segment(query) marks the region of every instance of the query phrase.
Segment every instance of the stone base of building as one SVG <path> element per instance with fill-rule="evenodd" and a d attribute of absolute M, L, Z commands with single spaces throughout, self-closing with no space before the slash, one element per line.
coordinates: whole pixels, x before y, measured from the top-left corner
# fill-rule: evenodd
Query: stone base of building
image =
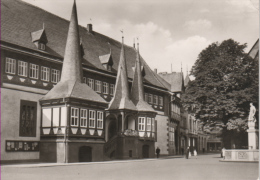
<path fill-rule="evenodd" d="M 231 150 L 225 150 L 225 158 L 222 160 L 220 161 L 225 162 L 259 162 L 259 150 L 245 150 L 233 149 Z"/>
<path fill-rule="evenodd" d="M 67 142 L 61 141 L 48 141 L 44 142 L 44 141 L 41 142 L 40 151 L 40 161 L 43 162 L 66 163 L 79 162 L 104 161 L 103 152 L 104 146 L 104 142 L 89 142 L 71 141 L 71 140 Z"/>

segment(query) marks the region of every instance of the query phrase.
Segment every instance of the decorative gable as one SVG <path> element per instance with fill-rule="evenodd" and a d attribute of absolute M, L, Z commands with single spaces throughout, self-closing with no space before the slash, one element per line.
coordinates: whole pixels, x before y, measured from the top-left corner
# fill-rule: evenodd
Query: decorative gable
<path fill-rule="evenodd" d="M 33 32 L 31 32 L 32 41 L 36 46 L 38 49 L 42 50 L 46 50 L 46 45 L 48 42 L 47 37 L 45 31 L 45 29 L 43 29 Z"/>

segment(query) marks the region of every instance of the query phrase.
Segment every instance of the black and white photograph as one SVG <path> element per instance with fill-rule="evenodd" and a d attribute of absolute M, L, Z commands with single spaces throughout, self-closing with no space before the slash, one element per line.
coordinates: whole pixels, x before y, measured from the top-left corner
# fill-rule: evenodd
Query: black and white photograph
<path fill-rule="evenodd" d="M 45 180 L 166 180 L 259 180 L 259 16 L 259 0 L 0 0 L 1 6 L 0 46 L 1 50 L 1 102 L 0 106 L 1 166 L 1 180 L 26 180 L 30 179 Z"/>

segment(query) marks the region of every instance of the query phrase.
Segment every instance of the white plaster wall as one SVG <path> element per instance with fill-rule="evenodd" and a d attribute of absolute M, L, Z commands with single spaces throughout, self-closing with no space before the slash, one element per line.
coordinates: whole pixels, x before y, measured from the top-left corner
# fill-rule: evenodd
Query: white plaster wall
<path fill-rule="evenodd" d="M 3 88 L 1 88 L 1 160 L 15 160 L 28 159 L 26 160 L 33 159 L 39 159 L 39 152 L 6 152 L 5 147 L 6 149 L 6 140 L 13 140 L 34 141 L 39 141 L 40 139 L 40 120 L 41 108 L 39 103 L 39 99 L 43 97 L 43 95 L 14 90 Z M 20 99 L 25 100 L 37 102 L 37 108 L 36 137 L 19 137 L 20 114 Z"/>
<path fill-rule="evenodd" d="M 157 142 L 155 144 L 155 148 L 159 147 L 161 151 L 160 150 L 160 154 L 166 154 L 164 155 L 168 154 L 168 150 L 167 152 L 168 146 L 167 147 L 168 141 L 168 137 L 167 135 L 168 131 L 167 129 L 168 117 L 163 115 L 158 115 L 157 113 L 157 117 L 156 115 L 155 119 L 157 122 Z"/>

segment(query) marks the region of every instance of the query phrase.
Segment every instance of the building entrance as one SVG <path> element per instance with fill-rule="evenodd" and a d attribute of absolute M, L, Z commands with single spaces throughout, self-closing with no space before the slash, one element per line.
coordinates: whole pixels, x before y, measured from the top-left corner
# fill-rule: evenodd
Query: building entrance
<path fill-rule="evenodd" d="M 149 145 L 143 145 L 142 152 L 143 159 L 144 158 L 149 158 Z"/>

